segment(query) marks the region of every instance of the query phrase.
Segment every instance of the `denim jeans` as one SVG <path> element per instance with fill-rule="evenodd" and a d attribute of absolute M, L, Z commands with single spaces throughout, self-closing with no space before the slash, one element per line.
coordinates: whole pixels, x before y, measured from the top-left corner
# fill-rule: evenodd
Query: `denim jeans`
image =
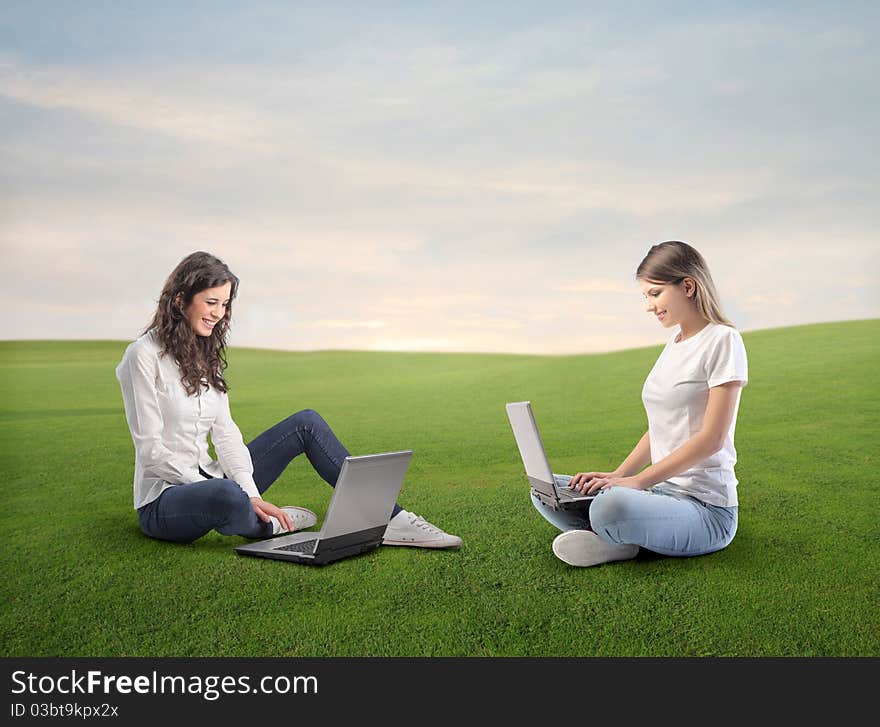
<path fill-rule="evenodd" d="M 709 505 L 692 497 L 664 491 L 661 484 L 646 491 L 616 486 L 603 491 L 590 503 L 588 510 L 568 511 L 557 511 L 543 504 L 532 495 L 532 502 L 541 515 L 560 530 L 591 529 L 606 542 L 620 544 L 635 544 L 662 555 L 683 557 L 707 554 L 724 548 L 732 541 L 737 528 L 738 508 Z"/>
<path fill-rule="evenodd" d="M 177 542 L 190 543 L 214 529 L 225 535 L 238 535 L 250 538 L 264 538 L 272 535 L 272 525 L 258 518 L 247 494 L 233 480 L 213 478 L 192 483 L 175 485 L 164 490 L 157 499 L 138 509 L 141 530 L 150 537 Z M 264 432 L 247 445 L 254 467 L 254 480 L 261 495 L 267 491 L 294 458 L 304 453 L 318 474 L 331 486 L 335 486 L 344 460 L 349 454 L 322 417 L 314 410 L 302 410 Z M 396 504 L 391 517 L 401 510 Z"/>

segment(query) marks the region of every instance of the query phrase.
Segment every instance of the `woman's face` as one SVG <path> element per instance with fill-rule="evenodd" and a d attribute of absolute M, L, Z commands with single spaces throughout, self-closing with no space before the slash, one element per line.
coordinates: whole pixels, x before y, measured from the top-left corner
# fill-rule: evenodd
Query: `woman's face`
<path fill-rule="evenodd" d="M 210 336 L 215 326 L 226 314 L 231 292 L 231 281 L 220 286 L 203 290 L 195 294 L 191 302 L 184 311 L 196 335 L 204 337 Z"/>
<path fill-rule="evenodd" d="M 680 283 L 657 283 L 640 279 L 639 284 L 646 302 L 647 311 L 655 315 L 663 327 L 667 328 L 679 324 L 693 314 L 694 306 L 693 292 L 695 288 L 693 280 L 686 278 Z"/>

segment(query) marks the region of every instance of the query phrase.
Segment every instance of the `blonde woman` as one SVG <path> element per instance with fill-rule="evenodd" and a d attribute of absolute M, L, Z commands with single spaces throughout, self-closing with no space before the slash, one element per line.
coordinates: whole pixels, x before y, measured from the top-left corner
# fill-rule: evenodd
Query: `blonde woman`
<path fill-rule="evenodd" d="M 721 311 L 715 287 L 706 262 L 697 250 L 682 241 L 667 241 L 652 247 L 635 273 L 650 312 L 664 328 L 676 328 L 644 383 L 642 394 L 649 427 L 627 457 L 613 472 L 578 472 L 568 484 L 582 493 L 598 493 L 586 514 L 555 511 L 532 498 L 540 513 L 563 532 L 553 541 L 553 553 L 564 562 L 578 567 L 634 558 L 641 547 L 666 556 L 698 556 L 725 548 L 732 540 L 737 529 L 738 507 L 734 434 L 741 391 L 748 381 L 746 353 L 741 336 Z"/>

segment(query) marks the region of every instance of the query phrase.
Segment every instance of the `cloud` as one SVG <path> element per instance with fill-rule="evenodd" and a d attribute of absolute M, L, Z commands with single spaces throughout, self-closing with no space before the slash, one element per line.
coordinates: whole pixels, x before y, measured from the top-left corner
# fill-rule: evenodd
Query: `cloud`
<path fill-rule="evenodd" d="M 624 285 L 620 283 L 605 281 L 595 281 L 592 280 L 584 282 L 562 285 L 556 285 L 555 289 L 562 292 L 577 293 L 589 293 L 602 294 L 606 293 L 632 295 L 633 291 L 632 285 Z"/>
<path fill-rule="evenodd" d="M 744 303 L 744 307 L 749 308 L 764 306 L 776 306 L 789 307 L 795 305 L 799 302 L 799 297 L 794 291 L 788 290 L 779 290 L 766 294 L 762 294 L 749 296 Z"/>
<path fill-rule="evenodd" d="M 342 95 L 352 80 L 323 76 L 281 85 L 291 94 L 279 102 L 267 95 L 240 99 L 236 89 L 249 87 L 248 77 L 264 77 L 264 68 L 223 72 L 224 84 L 201 86 L 199 80 L 217 75 L 210 69 L 71 69 L 31 66 L 10 60 L 0 66 L 0 94 L 15 101 L 48 110 L 64 109 L 89 116 L 102 123 L 166 136 L 188 146 L 181 151 L 190 164 L 170 169 L 182 185 L 206 184 L 210 191 L 242 162 L 263 159 L 273 182 L 280 172 L 271 163 L 295 164 L 305 179 L 314 178 L 319 189 L 332 185 L 335 193 L 404 194 L 418 206 L 460 208 L 481 199 L 488 217 L 508 208 L 537 225 L 584 210 L 610 211 L 631 215 L 651 215 L 663 211 L 686 212 L 728 207 L 750 198 L 767 183 L 753 174 L 728 170 L 725 174 L 704 170 L 680 170 L 675 180 L 659 185 L 648 176 L 637 175 L 602 157 L 580 160 L 502 156 L 493 158 L 449 156 L 443 149 L 458 143 L 451 133 L 434 154 L 419 153 L 411 161 L 406 149 L 388 149 L 393 133 L 384 134 L 374 152 L 376 138 L 363 139 L 357 125 L 379 101 L 371 97 L 346 114 L 344 142 L 326 131 L 326 108 L 302 109 L 298 97 L 313 98 L 312 87 L 322 82 Z M 486 138 L 496 125 L 507 124 L 524 140 L 532 131 L 524 121 L 506 121 L 506 102 L 497 107 L 484 100 L 477 138 Z M 417 126 L 432 122 L 425 109 L 438 101 L 422 97 L 421 82 L 414 78 L 398 91 L 410 100 L 421 99 Z M 516 105 L 539 105 L 546 91 L 527 86 Z M 383 129 L 408 121 L 398 109 L 383 109 Z M 94 156 L 76 155 L 80 174 L 98 171 Z M 467 87 L 474 82 L 466 68 L 455 64 L 447 71 Z M 381 83 L 381 71 L 354 84 L 358 88 L 372 88 Z M 271 192 L 265 202 L 271 207 L 283 206 L 284 201 Z M 432 113 L 439 117 L 445 113 L 449 99 Z M 76 145 L 65 145 L 64 155 L 76 154 Z M 249 172 L 257 190 L 267 186 Z M 26 152 L 33 162 L 35 144 Z"/>
<path fill-rule="evenodd" d="M 461 342 L 450 339 L 440 338 L 423 338 L 410 338 L 376 339 L 370 347 L 373 350 L 377 350 L 409 352 L 429 350 L 438 351 L 467 349 L 468 347 Z"/>
<path fill-rule="evenodd" d="M 248 101 L 246 90 L 256 77 L 264 75 L 265 68 L 229 69 L 238 81 L 225 77 L 225 69 L 192 63 L 138 63 L 118 65 L 85 64 L 73 67 L 33 62 L 19 56 L 0 57 L 0 97 L 46 111 L 73 112 L 101 124 L 126 128 L 163 136 L 188 145 L 198 144 L 215 150 L 221 148 L 227 161 L 238 160 L 242 154 L 249 159 L 275 156 L 280 145 L 306 147 L 310 137 L 297 125 L 295 115 L 273 113 L 266 107 L 271 98 Z"/>
<path fill-rule="evenodd" d="M 9 281 L 0 294 L 7 315 L 0 336 L 129 336 L 146 321 L 165 276 L 181 257 L 197 248 L 221 255 L 243 280 L 232 337 L 237 346 L 371 348 L 569 352 L 662 342 L 664 334 L 644 313 L 632 273 L 652 241 L 690 240 L 707 255 L 724 302 L 749 327 L 880 314 L 874 288 L 853 286 L 846 296 L 829 286 L 820 306 L 804 306 L 824 280 L 845 281 L 878 263 L 874 130 L 878 111 L 866 95 L 878 57 L 868 24 L 826 10 L 742 9 L 733 14 L 694 8 L 634 25 L 626 13 L 581 8 L 483 24 L 428 8 L 399 16 L 336 18 L 333 10 L 261 8 L 258 16 L 227 8 L 220 19 L 187 9 L 175 36 L 181 45 L 145 48 L 159 22 L 128 18 L 123 25 L 138 28 L 129 45 L 112 44 L 112 64 L 101 54 L 28 51 L 25 42 L 0 58 L 0 102 L 3 108 L 0 245 Z M 210 53 L 185 26 L 195 18 L 235 43 L 234 53 Z M 48 293 L 64 303 L 42 308 Z"/>
<path fill-rule="evenodd" d="M 364 321 L 352 320 L 325 320 L 321 319 L 309 324 L 313 327 L 318 328 L 345 329 L 366 329 L 373 330 L 387 327 L 387 323 L 383 321 L 371 320 Z"/>

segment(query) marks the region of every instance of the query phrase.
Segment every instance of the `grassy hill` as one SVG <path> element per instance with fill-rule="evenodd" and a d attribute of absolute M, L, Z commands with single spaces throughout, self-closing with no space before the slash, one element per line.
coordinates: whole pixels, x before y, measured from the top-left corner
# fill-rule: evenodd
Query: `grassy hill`
<path fill-rule="evenodd" d="M 416 450 L 399 501 L 466 541 L 458 553 L 386 548 L 321 569 L 236 556 L 230 548 L 243 540 L 211 534 L 188 547 L 157 542 L 140 535 L 132 505 L 133 450 L 114 373 L 126 342 L 0 342 L 0 463 L 2 474 L 2 656 L 634 655 L 880 655 L 880 542 L 877 441 L 880 320 L 870 320 L 746 333 L 751 382 L 742 395 L 737 434 L 740 521 L 738 535 L 726 550 L 700 558 L 674 559 L 642 554 L 636 560 L 590 569 L 569 569 L 549 549 L 556 531 L 534 511 L 504 409 L 506 401 L 530 399 L 555 471 L 614 468 L 646 429 L 639 391 L 660 347 L 604 354 L 560 357 L 346 352 L 297 353 L 232 349 L 228 373 L 233 414 L 248 440 L 289 414 L 306 407 L 320 411 L 354 455 L 407 448 Z M 331 491 L 300 457 L 266 495 L 275 504 L 299 504 L 324 514 Z"/>

